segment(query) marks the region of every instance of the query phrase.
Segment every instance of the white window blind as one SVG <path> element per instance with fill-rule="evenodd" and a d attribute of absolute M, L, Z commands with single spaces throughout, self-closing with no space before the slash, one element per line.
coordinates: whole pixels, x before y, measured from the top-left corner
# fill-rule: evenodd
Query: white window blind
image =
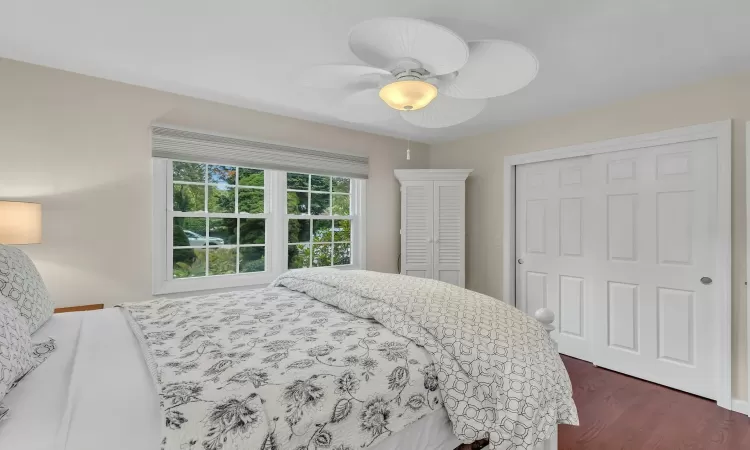
<path fill-rule="evenodd" d="M 367 178 L 369 170 L 368 157 L 363 157 L 266 143 L 158 126 L 152 126 L 152 156 L 160 158 L 198 162 L 211 161 L 215 163 L 296 172 L 343 176 L 353 178 Z"/>

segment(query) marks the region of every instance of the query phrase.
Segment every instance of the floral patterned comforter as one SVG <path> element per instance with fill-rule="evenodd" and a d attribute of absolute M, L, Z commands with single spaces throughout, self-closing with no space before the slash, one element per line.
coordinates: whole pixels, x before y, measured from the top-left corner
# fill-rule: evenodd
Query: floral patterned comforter
<path fill-rule="evenodd" d="M 303 294 L 279 287 L 262 290 L 208 295 L 182 299 L 163 299 L 122 305 L 134 331 L 141 342 L 145 356 L 157 384 L 163 417 L 163 449 L 174 450 L 287 450 L 352 450 L 370 447 L 434 410 L 442 407 L 436 368 L 429 353 L 404 337 L 398 336 L 373 320 L 360 318 Z"/>
<path fill-rule="evenodd" d="M 540 323 L 512 306 L 490 297 L 439 281 L 405 276 L 363 271 L 344 271 L 332 269 L 312 269 L 286 272 L 273 283 L 298 291 L 360 317 L 373 319 L 392 332 L 408 339 L 428 351 L 435 362 L 438 384 L 456 436 L 466 442 L 488 437 L 492 450 L 518 449 L 529 450 L 552 435 L 558 423 L 578 425 L 578 417 L 567 372 L 551 339 Z"/>

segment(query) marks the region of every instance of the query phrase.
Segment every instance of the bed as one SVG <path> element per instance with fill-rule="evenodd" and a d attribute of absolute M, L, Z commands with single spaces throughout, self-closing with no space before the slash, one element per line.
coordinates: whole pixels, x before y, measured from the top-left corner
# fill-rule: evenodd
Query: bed
<path fill-rule="evenodd" d="M 168 350 L 184 344 L 183 356 L 202 346 L 210 356 L 210 345 L 185 338 L 191 334 L 189 325 L 183 335 L 170 337 L 172 326 L 196 310 L 181 309 L 188 303 L 207 312 L 198 319 L 205 328 L 205 318 L 217 316 L 205 304 L 215 304 L 229 313 L 221 314 L 222 332 L 255 329 L 265 337 L 234 333 L 257 348 L 257 354 L 244 359 L 266 360 L 268 372 L 262 383 L 251 377 L 226 374 L 218 397 L 260 392 L 267 421 L 279 435 L 269 442 L 268 432 L 260 433 L 260 445 L 243 447 L 265 449 L 327 448 L 338 449 L 370 448 L 375 450 L 398 449 L 452 450 L 469 440 L 456 438 L 441 392 L 431 381 L 437 380 L 427 368 L 435 356 L 372 319 L 355 316 L 332 304 L 341 300 L 340 291 L 319 284 L 331 292 L 308 292 L 291 282 L 262 290 L 197 297 L 183 304 L 183 300 L 159 300 L 103 310 L 54 315 L 35 335 L 54 337 L 58 348 L 8 394 L 4 400 L 12 415 L 0 428 L 0 448 L 27 450 L 66 449 L 155 450 L 166 447 L 165 434 L 180 441 L 174 448 L 239 448 L 239 437 L 222 427 L 223 438 L 211 447 L 206 436 L 216 438 L 216 430 L 187 429 L 192 414 L 207 415 L 200 402 L 188 403 L 195 411 L 185 410 L 182 418 L 170 417 L 168 411 L 175 397 L 163 394 L 170 376 L 190 377 L 191 371 L 159 361 L 159 341 Z M 328 376 L 330 401 L 304 411 L 308 416 L 284 407 L 284 398 L 274 393 L 287 391 L 296 378 L 321 380 Z M 363 425 L 368 417 L 366 400 L 381 395 L 373 390 L 386 392 L 393 410 L 384 429 L 382 423 Z M 366 380 L 364 340 L 380 357 Z M 359 376 L 358 391 L 341 387 L 347 373 Z M 555 435 L 533 447 L 540 450 L 556 450 Z M 204 375 L 223 359 L 207 357 L 208 370 L 200 369 Z M 264 310 L 256 308 L 259 303 L 278 313 L 275 320 Z M 158 337 L 146 324 L 155 322 L 160 331 Z M 197 433 L 205 439 L 192 439 L 188 432 Z M 163 315 L 150 314 L 149 309 L 163 311 Z M 309 284 L 310 280 L 298 279 L 297 284 Z M 163 319 L 172 313 L 170 325 Z M 283 418 L 273 422 L 274 413 Z M 306 318 L 300 317 L 299 311 L 306 311 Z M 404 364 L 407 372 L 396 370 Z M 374 313 L 359 311 L 365 317 Z M 182 390 L 176 396 L 185 399 Z M 226 382 L 235 377 L 239 382 Z M 232 349 L 224 348 L 224 356 Z"/>

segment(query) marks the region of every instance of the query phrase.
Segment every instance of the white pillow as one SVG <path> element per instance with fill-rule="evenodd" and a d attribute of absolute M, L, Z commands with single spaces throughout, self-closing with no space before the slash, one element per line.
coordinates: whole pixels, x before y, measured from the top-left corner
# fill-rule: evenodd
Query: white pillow
<path fill-rule="evenodd" d="M 0 244 L 0 297 L 4 297 L 14 304 L 20 315 L 25 318 L 29 328 L 29 332 L 33 333 L 54 314 L 54 304 L 40 275 L 31 259 L 20 249 Z"/>
<path fill-rule="evenodd" d="M 19 314 L 15 307 L 5 299 L 0 298 L 0 401 L 17 381 L 38 364 L 39 360 L 34 354 L 34 348 L 27 323 Z"/>

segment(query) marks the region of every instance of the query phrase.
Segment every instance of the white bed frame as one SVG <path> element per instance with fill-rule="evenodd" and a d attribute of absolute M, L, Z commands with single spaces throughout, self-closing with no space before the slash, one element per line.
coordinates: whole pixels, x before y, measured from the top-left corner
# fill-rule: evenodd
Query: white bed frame
<path fill-rule="evenodd" d="M 555 328 L 553 324 L 555 317 L 553 311 L 547 308 L 540 308 L 534 313 L 534 317 L 541 322 L 543 326 L 548 333 L 551 333 Z M 538 446 L 535 450 L 558 450 L 558 432 L 556 431 L 551 438 Z M 557 349 L 557 342 L 553 340 L 556 351 Z"/>

